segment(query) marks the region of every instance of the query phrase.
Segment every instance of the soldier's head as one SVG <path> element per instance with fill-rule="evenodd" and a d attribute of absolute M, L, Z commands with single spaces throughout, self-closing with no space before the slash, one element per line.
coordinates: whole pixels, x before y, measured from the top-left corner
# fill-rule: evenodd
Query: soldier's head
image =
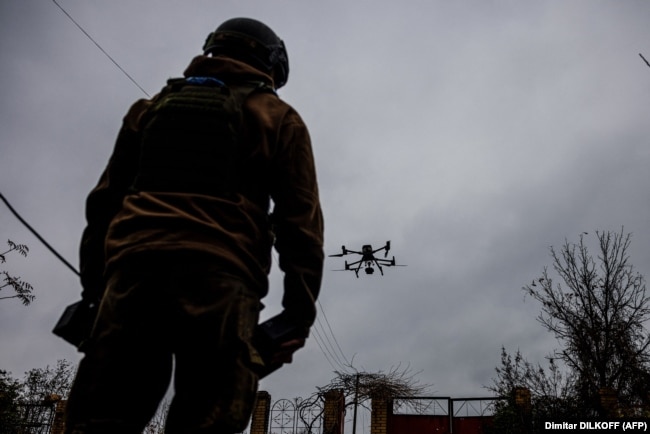
<path fill-rule="evenodd" d="M 209 34 L 203 47 L 205 55 L 225 55 L 244 62 L 272 76 L 276 89 L 284 86 L 288 79 L 289 70 L 288 55 L 283 41 L 276 35 L 274 31 L 262 22 L 249 18 L 233 18 L 224 22 L 213 32 Z"/>

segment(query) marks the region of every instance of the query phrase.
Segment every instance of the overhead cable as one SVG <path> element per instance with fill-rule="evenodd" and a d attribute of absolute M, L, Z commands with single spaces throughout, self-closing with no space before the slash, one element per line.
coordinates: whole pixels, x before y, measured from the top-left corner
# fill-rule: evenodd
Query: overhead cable
<path fill-rule="evenodd" d="M 328 320 L 323 307 L 319 300 L 317 300 L 318 305 L 323 315 L 323 317 L 326 323 L 330 333 L 335 343 L 339 353 L 341 355 L 347 366 L 351 366 L 351 364 L 343 352 L 335 336 L 331 326 Z"/>
<path fill-rule="evenodd" d="M 116 60 L 111 57 L 97 41 L 74 19 L 62 6 L 58 4 L 56 0 L 53 0 L 54 4 L 71 20 L 88 39 L 92 41 L 95 45 L 116 67 L 149 98 L 151 97 L 143 88 Z"/>
<path fill-rule="evenodd" d="M 326 360 L 330 365 L 335 372 L 338 369 L 336 365 L 328 355 L 328 353 L 324 348 L 322 344 L 321 345 L 322 338 L 320 338 L 320 334 L 318 333 L 317 329 L 313 328 L 314 334 L 313 334 L 315 342 L 316 342 L 324 356 Z"/>
<path fill-rule="evenodd" d="M 639 55 L 648 66 L 650 67 L 650 62 L 642 55 L 644 54 L 639 53 Z"/>
<path fill-rule="evenodd" d="M 319 318 L 317 316 L 317 324 L 313 324 L 319 326 L 321 331 L 320 336 L 321 339 L 325 345 L 330 355 L 335 359 L 336 363 L 340 366 L 342 370 L 346 370 L 344 361 L 341 358 L 335 348 L 332 344 L 331 341 L 322 325 Z M 315 327 L 315 330 L 318 331 L 318 327 Z"/>
<path fill-rule="evenodd" d="M 30 225 L 25 221 L 22 217 L 12 206 L 4 196 L 0 192 L 0 199 L 4 202 L 7 207 L 21 223 L 35 235 L 44 245 L 47 248 L 61 261 L 71 270 L 78 276 L 80 275 L 79 271 L 74 267 L 61 255 Z"/>

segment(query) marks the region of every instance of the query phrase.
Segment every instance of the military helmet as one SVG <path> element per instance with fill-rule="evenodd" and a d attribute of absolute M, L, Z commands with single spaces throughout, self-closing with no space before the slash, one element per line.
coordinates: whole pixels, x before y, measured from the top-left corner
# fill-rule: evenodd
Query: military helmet
<path fill-rule="evenodd" d="M 276 35 L 274 31 L 262 22 L 249 18 L 233 18 L 224 22 L 213 32 L 208 35 L 203 48 L 204 54 L 223 54 L 249 64 L 271 75 L 274 79 L 275 87 L 279 88 L 287 83 L 289 71 L 288 56 L 283 41 Z"/>

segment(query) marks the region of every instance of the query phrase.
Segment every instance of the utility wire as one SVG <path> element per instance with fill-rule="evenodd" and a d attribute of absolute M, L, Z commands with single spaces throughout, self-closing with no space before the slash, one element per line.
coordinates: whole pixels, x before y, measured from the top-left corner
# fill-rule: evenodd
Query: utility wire
<path fill-rule="evenodd" d="M 321 340 L 322 340 L 319 336 L 319 334 L 315 328 L 314 330 L 314 339 L 325 357 L 326 361 L 329 363 L 333 370 L 337 371 L 337 368 L 330 358 L 325 350 L 321 344 Z"/>
<path fill-rule="evenodd" d="M 343 359 L 346 363 L 347 366 L 351 366 L 351 364 L 343 352 L 336 338 L 329 322 L 325 313 L 325 311 L 319 300 L 317 300 L 319 306 L 329 330 L 332 337 L 333 338 L 337 348 Z"/>
<path fill-rule="evenodd" d="M 317 299 L 317 305 L 321 313 L 327 324 L 330 333 L 338 349 L 339 356 L 334 346 L 327 335 L 327 331 L 320 320 L 320 315 L 317 315 L 316 320 L 312 328 L 314 338 L 321 351 L 330 365 L 336 371 L 337 367 L 344 372 L 348 372 L 348 366 L 351 365 L 343 353 L 339 344 L 335 337 L 322 305 Z M 280 263 L 275 251 L 272 251 L 272 255 L 276 263 Z M 345 363 L 341 360 L 341 356 L 345 362 Z"/>
<path fill-rule="evenodd" d="M 336 359 L 337 363 L 340 367 L 342 372 L 346 373 L 350 373 L 350 369 L 354 369 L 342 350 L 335 335 L 325 312 L 326 311 L 318 299 L 317 302 L 318 306 L 322 315 L 317 315 L 317 321 L 314 325 L 314 330 L 317 331 L 319 326 L 321 330 L 321 334 L 320 338 L 323 343 L 327 342 L 331 351 L 328 348 L 328 352 Z M 328 326 L 326 330 L 321 321 L 319 316 L 322 316 Z M 331 336 L 336 346 L 332 345 L 331 341 L 328 335 L 327 330 Z"/>
<path fill-rule="evenodd" d="M 648 60 L 642 55 L 644 54 L 639 53 L 639 55 L 648 66 L 650 67 L 650 62 L 648 62 Z"/>
<path fill-rule="evenodd" d="M 101 52 L 132 82 L 148 97 L 151 98 L 151 96 L 142 88 L 134 78 L 129 75 L 125 69 L 105 51 L 99 43 L 77 22 L 62 6 L 58 4 L 56 0 L 53 0 L 54 4 L 75 24 L 84 35 L 90 39 Z"/>
<path fill-rule="evenodd" d="M 324 353 L 326 352 L 329 356 L 328 359 L 332 361 L 337 365 L 339 370 L 344 370 L 345 368 L 344 366 L 333 352 L 332 353 L 331 347 L 328 347 L 325 339 L 321 333 L 318 329 L 318 327 L 313 327 L 312 329 L 314 333 L 314 337 L 320 340 L 320 345 Z"/>
<path fill-rule="evenodd" d="M 35 235 L 51 252 L 71 270 L 78 276 L 80 276 L 79 271 L 74 267 L 61 255 L 30 225 L 23 219 L 19 213 L 15 210 L 1 192 L 0 194 L 0 199 L 4 202 L 7 207 L 21 223 Z"/>
<path fill-rule="evenodd" d="M 318 316 L 317 317 L 317 323 L 321 330 L 321 336 L 320 336 L 323 341 L 327 343 L 328 351 L 336 361 L 339 366 L 345 371 L 345 364 L 337 352 L 330 339 Z"/>

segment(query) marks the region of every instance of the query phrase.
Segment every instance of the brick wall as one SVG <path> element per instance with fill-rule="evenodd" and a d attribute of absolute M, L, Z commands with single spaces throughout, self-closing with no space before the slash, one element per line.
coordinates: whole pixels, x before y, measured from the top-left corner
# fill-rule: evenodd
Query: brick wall
<path fill-rule="evenodd" d="M 372 399 L 371 410 L 371 434 L 388 434 L 388 419 L 390 412 L 390 407 L 391 403 L 385 399 Z"/>

